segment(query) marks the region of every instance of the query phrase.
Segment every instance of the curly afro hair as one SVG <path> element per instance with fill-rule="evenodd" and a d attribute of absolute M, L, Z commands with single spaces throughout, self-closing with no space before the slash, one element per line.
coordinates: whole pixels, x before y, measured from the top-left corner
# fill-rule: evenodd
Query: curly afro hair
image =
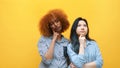
<path fill-rule="evenodd" d="M 68 18 L 67 20 L 67 16 L 62 10 L 58 9 L 55 9 L 50 11 L 45 15 L 43 16 L 39 23 L 39 27 L 40 33 L 44 36 L 48 37 L 53 35 L 52 29 L 51 29 L 49 25 L 51 21 L 53 18 L 57 18 L 61 23 L 62 24 L 62 28 L 61 32 L 63 32 L 68 29 L 70 24 L 69 23 Z"/>

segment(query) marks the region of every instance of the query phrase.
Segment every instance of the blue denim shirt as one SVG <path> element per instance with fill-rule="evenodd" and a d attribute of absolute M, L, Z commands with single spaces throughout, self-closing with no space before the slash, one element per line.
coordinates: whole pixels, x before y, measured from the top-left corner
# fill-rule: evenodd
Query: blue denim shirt
<path fill-rule="evenodd" d="M 53 37 L 52 36 L 50 37 L 46 37 L 42 36 L 39 41 L 38 44 L 38 49 L 40 54 L 42 58 L 42 60 L 40 64 L 39 68 L 67 68 L 67 64 L 66 59 L 64 56 L 64 51 L 63 47 L 66 46 L 66 48 L 69 43 L 69 41 L 62 36 L 62 39 L 60 41 L 56 41 L 54 48 L 54 50 L 53 59 L 49 60 L 46 60 L 45 56 L 44 56 L 46 52 L 47 52 Z"/>
<path fill-rule="evenodd" d="M 82 68 L 85 63 L 93 62 L 93 60 L 96 64 L 96 67 L 98 68 L 102 68 L 103 62 L 103 60 L 101 55 L 100 50 L 96 42 L 94 41 L 88 41 L 87 39 L 86 44 L 85 53 L 83 54 L 76 54 L 73 50 L 72 46 L 70 43 L 67 47 L 67 52 L 71 62 L 78 68 Z M 71 66 L 67 67 L 70 68 L 70 67 Z"/>

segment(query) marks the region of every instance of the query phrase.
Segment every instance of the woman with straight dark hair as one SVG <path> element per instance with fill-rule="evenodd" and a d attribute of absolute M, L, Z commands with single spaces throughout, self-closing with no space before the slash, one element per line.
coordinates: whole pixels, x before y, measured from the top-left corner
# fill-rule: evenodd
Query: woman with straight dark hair
<path fill-rule="evenodd" d="M 69 66 L 69 68 L 102 68 L 103 62 L 102 56 L 101 55 L 100 50 L 97 44 L 94 40 L 89 37 L 89 29 L 87 20 L 80 17 L 78 17 L 74 22 L 71 29 L 70 40 L 71 43 L 67 46 L 67 52 L 70 59 L 71 63 Z"/>

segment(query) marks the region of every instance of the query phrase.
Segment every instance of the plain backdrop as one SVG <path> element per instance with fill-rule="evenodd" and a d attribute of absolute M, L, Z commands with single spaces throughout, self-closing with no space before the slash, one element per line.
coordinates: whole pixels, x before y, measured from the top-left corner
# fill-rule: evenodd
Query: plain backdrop
<path fill-rule="evenodd" d="M 80 17 L 86 18 L 88 21 L 90 29 L 90 37 L 96 40 L 100 48 L 104 62 L 103 68 L 120 68 L 119 62 L 120 62 L 120 16 L 120 0 L 0 0 L 0 68 L 38 68 L 38 66 L 41 60 L 41 58 L 38 52 L 37 45 L 38 41 L 40 37 L 40 34 L 38 29 L 38 25 L 39 21 L 43 15 L 47 13 L 49 10 L 54 9 L 62 9 L 68 16 L 69 22 L 70 20 L 70 25 L 72 24 L 75 18 Z M 65 33 L 64 31 L 63 35 L 69 39 L 70 31 L 71 26 Z"/>

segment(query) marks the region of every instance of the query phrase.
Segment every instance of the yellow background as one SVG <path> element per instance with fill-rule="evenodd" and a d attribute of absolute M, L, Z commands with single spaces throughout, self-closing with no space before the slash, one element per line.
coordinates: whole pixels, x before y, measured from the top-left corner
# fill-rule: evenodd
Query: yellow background
<path fill-rule="evenodd" d="M 73 20 L 78 17 L 83 17 L 87 19 L 89 24 L 90 30 L 90 36 L 95 39 L 98 43 L 101 50 L 104 61 L 104 63 L 103 68 L 120 68 L 119 61 L 120 63 L 120 29 L 120 0 L 0 0 L 0 68 L 38 68 L 39 62 L 40 64 L 41 59 L 38 52 L 37 45 L 38 40 L 40 36 L 38 29 L 38 23 L 40 19 L 45 13 L 51 9 L 58 8 L 64 10 L 67 15 L 71 25 L 72 25 Z M 69 38 L 70 30 L 70 28 L 64 33 L 65 37 Z"/>

